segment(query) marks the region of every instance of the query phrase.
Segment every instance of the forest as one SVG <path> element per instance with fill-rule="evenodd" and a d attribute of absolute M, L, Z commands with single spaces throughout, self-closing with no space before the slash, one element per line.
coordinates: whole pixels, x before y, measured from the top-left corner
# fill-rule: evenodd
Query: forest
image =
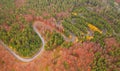
<path fill-rule="evenodd" d="M 101 47 L 99 48 L 95 48 L 96 50 L 95 52 L 89 51 L 93 53 L 94 53 L 94 59 L 92 63 L 90 64 L 91 70 L 92 71 L 119 71 L 120 65 L 120 47 L 118 46 L 112 46 L 109 49 L 105 42 L 105 39 L 110 38 L 112 38 L 111 37 L 116 39 L 119 44 L 120 42 L 120 12 L 118 9 L 119 6 L 120 8 L 120 4 L 116 5 L 115 4 L 114 0 L 105 0 L 107 1 L 101 0 L 35 0 L 37 1 L 31 0 L 27 0 L 24 4 L 19 7 L 16 6 L 15 1 L 16 0 L 1 0 L 0 3 L 0 41 L 4 42 L 5 44 L 19 55 L 26 58 L 31 57 L 36 54 L 43 44 L 41 39 L 38 35 L 33 28 L 33 25 L 36 20 L 36 18 L 41 17 L 46 20 L 52 18 L 54 19 L 54 25 L 58 25 L 62 26 L 63 30 L 62 32 L 57 32 L 58 30 L 53 27 L 52 26 L 53 31 L 45 34 L 46 35 L 41 35 L 46 39 L 45 42 L 45 48 L 44 46 L 45 51 L 53 51 L 58 48 L 64 48 L 68 50 L 75 49 L 82 46 L 82 44 L 88 42 L 92 42 L 97 44 Z M 25 20 L 25 15 L 31 15 L 33 19 L 29 21 Z M 71 42 L 67 41 L 66 40 L 63 36 L 70 39 L 71 36 L 79 39 L 77 39 L 70 41 Z M 69 68 L 68 63 L 64 62 L 64 66 L 67 70 Z M 61 16 L 57 16 L 62 13 L 64 13 L 68 15 L 69 16 L 64 17 L 60 15 Z M 78 46 L 74 48 L 72 48 L 76 43 L 81 43 L 81 46 Z M 74 54 L 74 50 L 71 55 L 77 59 L 78 55 Z M 110 57 L 114 59 L 110 61 L 107 59 L 110 58 Z M 78 48 L 81 49 L 82 51 L 82 48 Z M 83 49 L 85 49 L 84 46 Z"/>

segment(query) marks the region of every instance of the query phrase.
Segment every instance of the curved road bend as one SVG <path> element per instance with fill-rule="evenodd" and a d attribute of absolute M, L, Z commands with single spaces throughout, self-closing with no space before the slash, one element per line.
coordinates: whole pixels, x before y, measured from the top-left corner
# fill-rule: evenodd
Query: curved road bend
<path fill-rule="evenodd" d="M 23 62 L 29 62 L 33 60 L 43 52 L 45 44 L 45 40 L 44 39 L 36 28 L 37 25 L 40 25 L 36 23 L 38 23 L 39 22 L 35 22 L 33 25 L 33 28 L 34 30 L 38 35 L 41 39 L 43 44 L 39 51 L 32 57 L 30 58 L 25 58 L 21 57 L 18 55 L 13 51 L 12 50 L 11 48 L 10 48 L 1 41 L 0 42 L 9 52 L 19 60 Z M 72 38 L 70 39 L 68 38 L 62 34 L 62 35 L 66 41 L 72 41 L 72 43 L 75 39 L 75 34 L 74 36 L 71 32 Z M 41 23 L 41 22 L 40 21 L 40 23 Z"/>
<path fill-rule="evenodd" d="M 67 37 L 63 34 L 61 35 L 63 36 L 65 41 L 72 42 L 76 41 L 75 40 L 75 38 L 76 36 L 72 33 L 69 34 L 72 36 L 71 39 Z"/>
<path fill-rule="evenodd" d="M 64 34 L 56 30 L 56 31 L 62 35 L 65 41 L 72 42 L 76 41 L 75 40 L 75 36 L 76 37 L 73 33 L 70 32 L 71 38 L 66 37 Z M 41 24 L 39 23 L 43 23 L 39 21 L 38 21 L 34 23 L 36 24 L 36 26 Z M 51 28 L 52 28 L 52 27 L 51 26 Z"/>
<path fill-rule="evenodd" d="M 13 50 L 8 47 L 7 45 L 5 45 L 1 40 L 0 43 L 14 56 L 19 60 L 23 62 L 29 62 L 35 59 L 36 57 L 39 56 L 43 51 L 44 50 L 45 42 L 44 39 L 36 28 L 34 24 L 33 27 L 34 30 L 36 32 L 41 39 L 43 44 L 42 47 L 40 49 L 32 58 L 23 58 L 18 55 L 14 51 L 12 51 Z M 35 24 L 35 23 L 34 23 Z"/>

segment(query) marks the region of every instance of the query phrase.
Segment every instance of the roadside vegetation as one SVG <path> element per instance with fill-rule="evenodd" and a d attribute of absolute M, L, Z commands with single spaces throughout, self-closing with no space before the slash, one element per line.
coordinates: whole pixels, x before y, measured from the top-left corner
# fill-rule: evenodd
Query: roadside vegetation
<path fill-rule="evenodd" d="M 0 19 L 1 17 L 0 22 L 0 40 L 3 42 L 15 52 L 21 56 L 24 57 L 29 57 L 33 56 L 37 51 L 38 53 L 38 51 L 42 45 L 41 39 L 40 38 L 33 29 L 32 26 L 32 20 L 31 22 L 27 22 L 23 16 L 22 17 L 22 13 L 25 11 L 20 11 L 23 9 L 21 8 L 16 8 L 14 4 L 14 0 L 12 0 L 6 1 L 2 0 L 0 3 L 3 6 L 1 7 L 0 8 Z"/>
<path fill-rule="evenodd" d="M 108 47 L 108 46 L 105 41 L 106 38 L 116 38 L 117 42 L 113 44 L 115 44 L 118 42 L 119 45 L 120 42 L 120 12 L 116 6 L 115 8 L 115 4 L 114 0 L 105 0 L 107 1 L 101 0 L 35 0 L 37 1 L 32 0 L 28 0 L 20 7 L 16 7 L 14 3 L 15 0 L 8 0 L 10 1 L 1 0 L 0 5 L 0 40 L 2 41 L 19 55 L 24 57 L 28 57 L 32 56 L 39 50 L 42 45 L 42 42 L 40 38 L 33 29 L 32 26 L 34 21 L 37 21 L 33 18 L 40 17 L 44 18 L 42 19 L 54 18 L 54 25 L 59 25 L 63 27 L 62 32 L 56 32 L 59 30 L 55 28 L 57 27 L 52 27 L 54 30 L 47 32 L 46 30 L 46 35 L 45 33 L 44 37 L 46 40 L 45 50 L 48 51 L 52 51 L 58 48 L 69 49 L 71 50 L 77 48 L 78 46 L 74 48 L 71 46 L 78 43 L 91 42 L 98 44 L 100 48 L 97 48 L 95 52 L 93 52 L 94 54 L 94 60 L 89 65 L 91 65 L 91 70 L 94 71 L 110 71 L 108 70 L 115 71 L 120 71 L 120 46 L 118 45 L 117 46 L 115 45 Z M 72 67 L 69 62 L 74 62 L 68 59 L 68 62 L 64 62 L 62 63 L 66 70 L 69 70 L 70 66 Z M 25 15 L 32 15 L 33 19 L 34 20 L 27 21 L 24 16 Z M 66 41 L 63 35 L 67 38 L 70 39 L 75 35 L 75 40 L 71 41 Z M 74 56 L 74 57 L 77 62 L 77 59 L 81 53 L 78 54 L 78 55 L 70 54 L 70 56 Z M 69 15 L 64 18 L 61 14 L 61 12 L 68 13 L 68 14 Z M 77 71 L 83 70 L 78 68 L 77 67 Z M 82 47 L 78 49 L 82 50 Z M 88 65 L 88 68 L 89 70 L 89 66 Z M 86 49 L 85 46 L 84 49 Z M 45 21 L 48 22 L 50 21 Z M 47 25 L 50 27 L 48 24 Z M 77 53 L 77 49 L 76 52 Z"/>
<path fill-rule="evenodd" d="M 64 38 L 58 33 L 55 32 L 51 35 L 53 36 L 48 37 L 50 38 L 49 42 L 48 40 L 47 43 L 45 47 L 46 50 L 52 50 L 59 46 L 64 42 Z"/>

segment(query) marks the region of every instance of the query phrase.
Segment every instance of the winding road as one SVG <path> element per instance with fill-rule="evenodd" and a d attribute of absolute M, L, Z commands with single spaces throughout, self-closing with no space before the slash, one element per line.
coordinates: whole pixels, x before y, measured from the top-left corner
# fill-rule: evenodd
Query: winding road
<path fill-rule="evenodd" d="M 45 41 L 44 39 L 36 28 L 39 24 L 37 23 L 39 22 L 35 22 L 33 25 L 33 28 L 36 33 L 37 33 L 41 40 L 43 45 L 42 46 L 39 50 L 34 56 L 30 58 L 26 58 L 22 57 L 17 54 L 10 48 L 5 44 L 3 44 L 5 43 L 0 40 L 0 45 L 1 43 L 4 48 L 5 46 L 5 50 L 6 49 L 15 57 L 19 60 L 23 62 L 28 62 L 32 61 L 37 57 L 44 51 Z M 75 35 L 71 33 L 72 38 L 70 39 L 63 35 L 65 34 L 62 34 L 62 36 L 63 36 L 65 41 L 69 41 L 74 42 L 75 40 Z M 41 22 L 40 21 L 40 23 L 41 23 Z"/>
<path fill-rule="evenodd" d="M 43 44 L 41 48 L 39 50 L 33 57 L 29 58 L 25 58 L 21 57 L 14 52 L 14 51 L 1 41 L 0 42 L 9 52 L 19 60 L 23 62 L 29 62 L 33 60 L 37 57 L 44 51 L 45 41 L 44 39 L 36 28 L 35 26 L 37 26 L 36 23 L 34 23 L 33 28 L 34 30 L 38 35 L 42 41 L 42 45 Z"/>
<path fill-rule="evenodd" d="M 44 38 L 43 38 L 36 27 L 40 25 L 37 23 L 39 22 L 34 22 L 33 27 L 34 31 L 37 33 L 41 40 L 43 45 L 42 46 L 39 50 L 33 57 L 29 58 L 24 58 L 15 53 L 14 51 L 1 41 L 0 42 L 2 45 L 3 46 L 15 57 L 19 60 L 23 62 L 28 62 L 32 61 L 40 55 L 41 55 L 41 54 L 44 50 L 45 42 Z M 71 38 L 71 39 L 66 37 L 64 34 L 61 34 L 64 38 L 65 41 L 74 42 L 75 41 L 75 37 L 77 37 L 72 33 L 70 33 L 72 37 Z M 42 23 L 43 22 L 41 22 L 38 23 Z M 60 32 L 59 31 L 59 33 L 60 33 Z M 115 33 L 114 32 L 114 34 L 115 34 Z"/>

